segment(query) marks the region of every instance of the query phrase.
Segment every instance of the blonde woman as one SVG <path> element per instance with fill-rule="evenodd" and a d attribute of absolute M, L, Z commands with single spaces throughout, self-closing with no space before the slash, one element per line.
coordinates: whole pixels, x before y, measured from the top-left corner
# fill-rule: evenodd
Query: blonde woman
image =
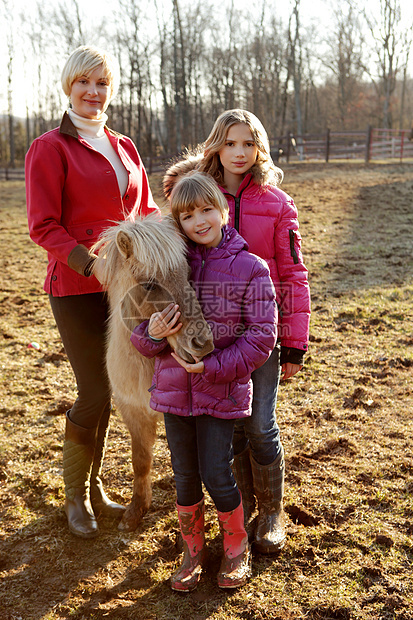
<path fill-rule="evenodd" d="M 65 488 L 65 510 L 70 530 L 77 536 L 88 538 L 98 534 L 96 515 L 121 517 L 124 507 L 109 500 L 104 491 L 100 477 L 111 408 L 111 391 L 105 368 L 105 327 L 108 314 L 108 305 L 100 283 L 92 272 L 98 273 L 99 261 L 89 250 L 103 230 L 114 222 L 159 210 L 152 197 L 145 171 L 137 150 L 130 139 L 107 128 L 105 111 L 118 90 L 119 70 L 113 58 L 105 51 L 89 46 L 82 46 L 73 51 L 63 69 L 61 79 L 63 90 L 69 98 L 70 106 L 63 116 L 60 127 L 46 133 L 34 141 L 26 156 L 26 177 L 28 220 L 31 239 L 48 252 L 48 264 L 44 289 L 49 296 L 54 317 L 77 382 L 78 397 L 66 416 L 66 427 L 63 451 L 63 468 Z"/>

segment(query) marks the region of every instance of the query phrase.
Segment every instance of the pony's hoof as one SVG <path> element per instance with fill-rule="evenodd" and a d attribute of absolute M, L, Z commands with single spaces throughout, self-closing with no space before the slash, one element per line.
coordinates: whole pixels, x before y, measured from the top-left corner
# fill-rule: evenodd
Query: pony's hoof
<path fill-rule="evenodd" d="M 118 526 L 118 530 L 125 532 L 131 532 L 135 531 L 142 520 L 143 514 L 128 514 L 128 511 L 125 512 Z"/>
<path fill-rule="evenodd" d="M 118 525 L 118 530 L 122 531 L 123 532 L 131 532 L 135 531 L 138 525 L 139 521 L 140 520 L 125 520 L 124 522 L 123 518 Z"/>

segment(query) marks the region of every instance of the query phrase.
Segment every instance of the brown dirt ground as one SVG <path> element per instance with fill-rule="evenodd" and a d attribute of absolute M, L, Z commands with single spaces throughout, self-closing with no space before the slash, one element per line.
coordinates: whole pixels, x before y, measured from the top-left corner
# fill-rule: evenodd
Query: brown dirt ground
<path fill-rule="evenodd" d="M 100 521 L 101 536 L 94 540 L 80 540 L 68 533 L 62 508 L 61 447 L 65 411 L 76 396 L 76 387 L 42 288 L 46 262 L 44 252 L 28 240 L 23 182 L 0 182 L 1 273 L 0 296 L 0 393 L 0 620 L 121 619 L 159 620 L 186 619 L 340 620 L 413 619 L 413 426 L 413 205 L 413 165 L 312 164 L 285 166 L 284 189 L 293 196 L 299 208 L 305 259 L 309 269 L 313 303 L 310 350 L 304 371 L 280 389 L 278 412 L 287 461 L 286 502 L 289 536 L 284 552 L 270 559 L 255 554 L 251 582 L 235 593 L 220 591 L 214 582 L 220 559 L 220 539 L 212 505 L 208 503 L 209 564 L 197 591 L 184 597 L 171 592 L 166 580 L 179 559 L 174 489 L 164 431 L 160 425 L 153 467 L 154 503 L 139 529 L 131 534 L 120 533 L 111 521 Z M 103 478 L 111 497 L 126 504 L 131 493 L 132 477 L 128 434 L 115 411 Z M 40 350 L 28 347 L 30 342 L 39 342 Z M 159 178 L 150 179 L 157 193 Z"/>

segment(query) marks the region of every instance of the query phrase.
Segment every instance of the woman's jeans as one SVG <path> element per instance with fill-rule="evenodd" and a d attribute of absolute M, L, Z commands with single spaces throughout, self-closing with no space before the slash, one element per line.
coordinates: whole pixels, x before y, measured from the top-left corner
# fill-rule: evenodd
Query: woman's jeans
<path fill-rule="evenodd" d="M 165 413 L 164 417 L 167 439 L 171 453 L 172 467 L 174 472 L 177 494 L 177 503 L 181 506 L 190 506 L 199 502 L 203 498 L 202 481 L 213 500 L 218 511 L 228 512 L 237 508 L 240 503 L 240 495 L 231 468 L 233 457 L 232 445 L 234 421 L 212 417 L 206 415 L 186 417 Z"/>
<path fill-rule="evenodd" d="M 77 381 L 78 396 L 70 411 L 70 417 L 71 421 L 85 428 L 93 428 L 97 426 L 104 411 L 111 408 L 111 389 L 106 369 L 106 325 L 108 317 L 108 305 L 105 293 L 94 293 L 90 294 L 55 297 L 48 295 L 57 326 L 63 342 L 64 347 Z"/>
<path fill-rule="evenodd" d="M 253 389 L 252 415 L 248 418 L 238 419 L 235 423 L 233 444 L 235 455 L 239 454 L 249 445 L 254 460 L 261 465 L 268 465 L 273 463 L 282 450 L 279 427 L 276 420 L 276 406 L 278 387 L 280 379 L 280 345 L 277 345 L 266 363 L 252 373 Z"/>

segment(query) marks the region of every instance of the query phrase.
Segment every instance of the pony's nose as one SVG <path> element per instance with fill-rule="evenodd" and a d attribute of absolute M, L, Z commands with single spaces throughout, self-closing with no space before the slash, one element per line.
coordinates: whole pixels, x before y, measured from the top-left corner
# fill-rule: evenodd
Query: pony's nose
<path fill-rule="evenodd" d="M 201 352 L 204 354 L 211 352 L 214 349 L 213 344 L 212 337 L 208 335 L 202 335 L 200 334 L 191 339 L 191 350 L 195 352 Z"/>
<path fill-rule="evenodd" d="M 201 349 L 202 349 L 205 343 L 205 339 L 200 337 L 201 336 L 196 336 L 198 337 L 193 338 L 191 342 L 191 344 L 194 350 Z"/>

